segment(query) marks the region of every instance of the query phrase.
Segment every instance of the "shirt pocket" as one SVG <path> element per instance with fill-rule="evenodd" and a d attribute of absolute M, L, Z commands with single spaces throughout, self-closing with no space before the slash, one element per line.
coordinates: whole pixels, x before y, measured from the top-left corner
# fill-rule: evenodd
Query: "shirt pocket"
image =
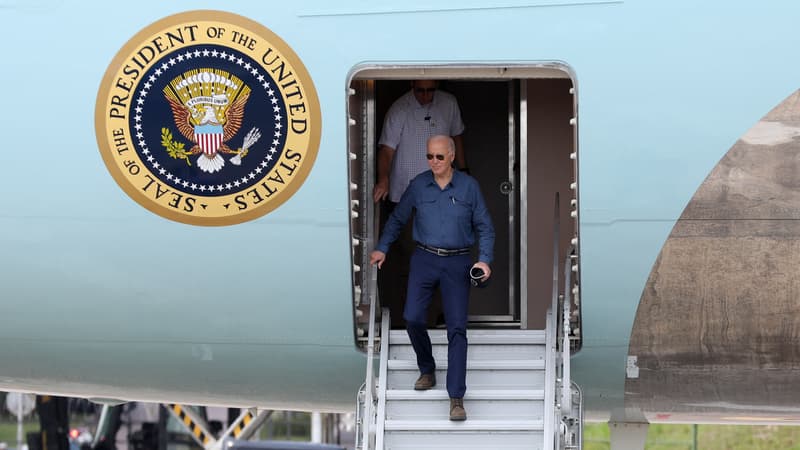
<path fill-rule="evenodd" d="M 454 208 L 454 212 L 456 216 L 460 219 L 465 218 L 471 218 L 473 206 L 470 201 L 461 196 L 453 196 L 451 197 Z"/>
<path fill-rule="evenodd" d="M 435 212 L 437 207 L 438 195 L 423 195 L 421 199 L 419 200 L 418 209 L 422 211 L 429 212 Z"/>

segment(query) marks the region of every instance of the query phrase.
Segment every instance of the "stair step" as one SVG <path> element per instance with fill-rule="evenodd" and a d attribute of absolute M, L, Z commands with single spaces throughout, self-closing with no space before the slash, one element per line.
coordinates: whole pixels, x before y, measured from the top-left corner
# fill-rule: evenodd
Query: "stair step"
<path fill-rule="evenodd" d="M 433 431 L 429 432 L 395 432 L 386 432 L 383 448 L 387 450 L 417 450 L 421 449 L 434 450 L 540 450 L 544 448 L 544 431 L 508 432 L 458 431 L 446 433 Z"/>
<path fill-rule="evenodd" d="M 540 330 L 467 330 L 467 338 L 470 345 L 517 344 L 545 344 L 546 340 L 546 335 L 544 331 Z M 406 330 L 390 330 L 390 344 L 410 344 Z M 432 344 L 447 344 L 447 337 L 446 330 L 436 329 L 430 329 L 429 334 Z"/>
<path fill-rule="evenodd" d="M 464 406 L 470 419 L 487 420 L 542 420 L 544 413 L 543 390 L 468 390 L 464 398 Z M 445 390 L 414 391 L 410 390 L 391 390 L 386 393 L 385 415 L 387 420 L 439 420 L 447 417 L 449 413 L 449 396 Z"/>
<path fill-rule="evenodd" d="M 458 422 L 444 419 L 442 420 L 385 420 L 385 431 L 479 431 L 483 432 L 502 431 L 543 431 L 543 422 L 539 420 L 469 420 Z"/>
<path fill-rule="evenodd" d="M 545 370 L 545 360 L 467 360 L 467 370 L 490 370 L 494 371 L 511 370 Z M 388 360 L 388 370 L 392 371 L 401 370 L 418 370 L 416 361 L 410 360 Z M 436 370 L 445 370 L 449 367 L 446 359 L 440 361 L 436 361 Z"/>
<path fill-rule="evenodd" d="M 465 401 L 474 400 L 544 400 L 544 391 L 539 389 L 517 390 L 504 390 L 480 389 L 470 390 L 468 389 L 464 397 Z M 391 389 L 386 392 L 386 401 L 419 400 L 449 400 L 449 395 L 442 385 L 442 389 L 433 389 L 424 391 L 420 391 L 409 389 Z"/>
<path fill-rule="evenodd" d="M 470 340 L 467 355 L 469 360 L 538 360 L 545 360 L 545 345 L 518 344 L 474 345 Z M 416 355 L 411 344 L 391 344 L 389 351 L 389 360 L 416 360 Z M 433 355 L 436 360 L 447 360 L 448 346 L 445 344 L 437 344 L 432 346 L 432 351 Z"/>
<path fill-rule="evenodd" d="M 483 389 L 544 389 L 545 379 L 545 370 L 468 370 L 466 376 L 466 382 L 468 390 Z M 387 376 L 387 389 L 410 389 L 420 374 L 415 364 L 408 364 L 405 370 L 389 370 Z M 437 387 L 444 388 L 446 381 L 446 371 L 441 367 L 436 368 Z"/>

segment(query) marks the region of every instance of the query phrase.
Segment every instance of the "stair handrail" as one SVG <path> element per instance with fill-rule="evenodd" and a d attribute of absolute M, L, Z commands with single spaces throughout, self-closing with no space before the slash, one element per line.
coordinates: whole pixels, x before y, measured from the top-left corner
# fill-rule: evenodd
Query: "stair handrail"
<path fill-rule="evenodd" d="M 565 415 L 571 414 L 571 406 L 572 402 L 570 361 L 571 359 L 570 336 L 571 332 L 570 327 L 571 301 L 571 286 L 572 262 L 573 246 L 567 252 L 564 262 L 564 293 L 562 297 L 561 308 L 561 331 L 562 331 L 560 352 L 561 360 L 561 413 Z"/>
<path fill-rule="evenodd" d="M 383 449 L 383 443 L 385 428 L 386 393 L 388 380 L 388 361 L 390 341 L 390 313 L 389 308 L 383 307 L 382 312 L 380 350 L 380 357 L 378 381 L 378 400 L 376 416 L 375 436 L 375 449 Z"/>
<path fill-rule="evenodd" d="M 555 344 L 556 338 L 554 331 L 555 326 L 554 313 L 556 306 L 555 301 L 547 311 L 546 322 L 545 365 L 544 404 L 543 424 L 544 442 L 543 450 L 554 450 L 555 438 L 555 384 L 556 380 L 555 367 Z"/>
<path fill-rule="evenodd" d="M 370 289 L 368 291 L 368 296 L 370 304 L 369 313 L 369 322 L 367 351 L 366 355 L 367 359 L 365 382 L 365 397 L 364 414 L 362 418 L 362 450 L 368 450 L 374 436 L 375 408 L 374 402 L 377 397 L 376 388 L 374 378 L 374 364 L 376 333 L 376 306 L 377 302 L 375 293 L 377 284 L 377 267 L 370 264 L 369 269 L 371 272 Z"/>
<path fill-rule="evenodd" d="M 583 438 L 583 424 L 585 423 L 583 403 L 583 395 L 581 387 L 572 381 L 571 386 L 573 391 L 574 407 L 568 425 L 572 425 L 574 431 L 570 437 L 572 438 L 571 442 L 568 442 L 566 448 L 570 450 L 582 450 Z M 577 423 L 578 427 L 574 427 L 575 423 Z"/>
<path fill-rule="evenodd" d="M 363 437 L 363 427 L 362 427 L 365 403 L 366 389 L 366 382 L 363 382 L 357 392 L 356 399 L 355 421 L 354 440 L 354 449 L 363 449 L 362 441 Z"/>
<path fill-rule="evenodd" d="M 560 241 L 560 208 L 559 193 L 555 192 L 553 227 L 553 261 L 552 284 L 552 294 L 551 305 L 547 312 L 546 327 L 546 353 L 544 406 L 545 408 L 543 420 L 544 450 L 554 450 L 556 441 L 556 430 L 555 426 L 557 414 L 555 410 L 555 389 L 557 373 L 556 363 L 558 355 L 558 324 L 559 281 Z"/>

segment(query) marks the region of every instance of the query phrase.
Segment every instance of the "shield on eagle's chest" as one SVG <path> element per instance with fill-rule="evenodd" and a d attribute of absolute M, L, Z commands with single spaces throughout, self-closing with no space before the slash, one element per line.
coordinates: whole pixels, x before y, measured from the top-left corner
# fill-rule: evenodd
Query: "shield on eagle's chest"
<path fill-rule="evenodd" d="M 195 139 L 205 154 L 211 157 L 215 156 L 221 145 L 224 134 L 222 125 L 213 125 L 207 124 L 205 125 L 197 125 L 194 127 Z"/>

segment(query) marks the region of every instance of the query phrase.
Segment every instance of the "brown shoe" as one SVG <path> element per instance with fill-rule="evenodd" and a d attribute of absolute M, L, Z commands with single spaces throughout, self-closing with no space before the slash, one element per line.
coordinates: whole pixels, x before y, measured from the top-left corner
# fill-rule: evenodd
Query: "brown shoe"
<path fill-rule="evenodd" d="M 435 374 L 431 373 L 427 374 L 421 374 L 419 378 L 416 381 L 414 385 L 414 390 L 426 390 L 430 389 L 436 385 Z"/>
<path fill-rule="evenodd" d="M 450 398 L 450 412 L 449 419 L 452 421 L 462 421 L 466 420 L 467 416 L 463 404 L 463 398 Z"/>

